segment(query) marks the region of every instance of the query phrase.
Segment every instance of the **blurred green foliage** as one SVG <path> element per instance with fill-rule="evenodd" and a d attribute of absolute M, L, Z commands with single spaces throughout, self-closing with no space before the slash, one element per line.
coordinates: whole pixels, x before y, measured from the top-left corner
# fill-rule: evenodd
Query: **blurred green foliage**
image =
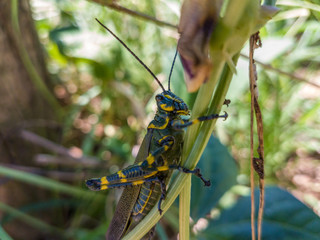
<path fill-rule="evenodd" d="M 175 29 L 162 28 L 154 24 L 88 1 L 32 0 L 33 15 L 38 33 L 47 55 L 47 66 L 55 86 L 54 93 L 63 106 L 64 116 L 63 146 L 80 148 L 83 155 L 96 157 L 104 167 L 85 169 L 79 166 L 72 168 L 74 172 L 87 172 L 89 177 L 106 175 L 132 163 L 147 126 L 154 114 L 154 95 L 159 88 L 142 66 L 111 36 L 93 19 L 97 18 L 116 33 L 151 69 L 161 80 L 166 81 L 176 46 L 178 36 Z M 264 126 L 266 183 L 279 183 L 278 173 L 285 167 L 288 161 L 297 159 L 299 150 L 319 157 L 320 115 L 319 89 L 296 79 L 301 78 L 319 85 L 320 38 L 319 31 L 320 10 L 316 0 L 309 1 L 283 0 L 278 2 L 281 11 L 260 33 L 263 45 L 255 54 L 257 60 L 265 64 L 270 64 L 271 68 L 267 68 L 258 64 L 258 80 L 260 101 L 263 114 Z M 225 219 L 234 219 L 238 210 L 245 208 L 249 210 L 250 202 L 238 202 L 233 210 L 223 210 L 236 201 L 238 196 L 247 194 L 248 177 L 249 171 L 249 160 L 250 95 L 248 89 L 248 60 L 242 57 L 238 62 L 237 73 L 232 82 L 228 96 L 232 105 L 228 108 L 229 120 L 217 124 L 217 134 L 232 154 L 233 159 L 225 147 L 218 142 L 207 149 L 201 162 L 201 168 L 211 172 L 215 187 L 207 191 L 195 183 L 192 216 L 198 222 L 210 211 L 209 228 L 200 236 L 212 236 L 215 226 Z M 112 217 L 115 199 L 120 193 L 114 190 L 79 198 L 80 187 L 85 189 L 84 181 L 72 181 L 74 190 L 70 191 L 71 199 L 64 201 L 51 201 L 47 203 L 36 203 L 18 210 L 23 214 L 47 207 L 63 212 L 64 208 L 68 208 L 68 216 L 61 219 L 61 235 L 71 239 L 103 239 L 108 225 Z M 178 23 L 180 7 L 180 2 L 176 0 L 157 0 L 153 1 L 128 2 L 120 1 L 120 4 L 174 24 Z M 288 197 L 295 207 L 289 214 L 302 207 L 304 213 L 314 219 L 318 219 L 312 212 L 290 195 L 276 188 L 267 191 L 265 196 L 276 196 L 280 203 L 282 198 Z M 174 224 L 177 220 L 177 210 L 174 205 L 156 230 L 163 240 L 167 237 L 166 229 L 178 229 Z M 182 66 L 177 62 L 173 74 L 173 91 L 183 98 L 187 95 L 183 81 Z M 58 192 L 69 192 L 65 185 L 53 184 L 50 179 L 41 179 L 42 187 L 53 189 Z M 1 205 L 2 210 L 18 218 L 25 219 L 24 215 L 14 214 L 10 206 Z M 49 232 L 54 230 L 47 228 L 35 221 L 29 221 L 32 226 Z M 208 194 L 212 198 L 210 208 L 198 208 L 208 200 Z M 222 234 L 214 232 L 216 239 L 231 239 Z M 33 180 L 32 176 L 20 174 L 19 178 Z M 288 178 L 282 185 L 288 186 L 292 184 Z M 5 224 L 11 218 L 4 218 L 0 223 Z M 244 48 L 243 54 L 248 56 L 248 49 Z M 1 237 L 5 234 L 0 226 Z M 217 220 L 220 213 L 223 219 Z M 288 72 L 291 76 L 278 71 Z M 238 168 L 241 173 L 237 177 Z M 213 160 L 210 156 L 216 156 Z M 214 239 L 206 237 L 202 239 Z M 231 191 L 227 192 L 232 185 Z"/>
<path fill-rule="evenodd" d="M 81 147 L 86 155 L 94 155 L 101 159 L 108 160 L 112 159 L 119 167 L 119 161 L 126 162 L 130 159 L 130 151 L 134 145 L 139 144 L 145 132 L 142 131 L 153 115 L 147 116 L 145 108 L 157 88 L 156 84 L 141 65 L 109 34 L 96 22 L 95 18 L 99 19 L 111 29 L 130 46 L 135 53 L 149 66 L 155 74 L 166 73 L 160 76 L 163 81 L 169 71 L 170 64 L 165 65 L 168 69 L 163 69 L 163 63 L 171 62 L 171 52 L 175 50 L 176 35 L 175 31 L 170 29 L 166 32 L 154 25 L 90 2 L 80 1 L 65 2 L 61 1 L 34 1 L 34 15 L 41 40 L 48 51 L 48 67 L 51 74 L 55 77 L 56 85 L 55 94 L 66 104 L 64 138 L 65 142 L 70 144 L 78 139 L 78 134 L 74 134 L 74 128 L 78 129 L 82 134 L 88 134 L 84 141 L 74 143 Z M 169 2 L 149 3 L 139 4 L 139 11 L 148 12 L 151 16 L 156 12 L 165 19 L 178 22 L 179 4 L 167 1 Z M 171 13 L 169 18 L 164 11 L 164 6 Z M 128 3 L 127 7 L 135 9 L 136 5 Z"/>
<path fill-rule="evenodd" d="M 278 6 L 282 11 L 259 32 L 262 39 L 262 48 L 255 51 L 255 59 L 272 67 L 267 68 L 257 63 L 259 95 L 262 108 L 264 128 L 265 158 L 265 168 L 267 181 L 277 183 L 276 173 L 285 166 L 288 160 L 294 158 L 299 150 L 312 154 L 319 151 L 319 118 L 320 114 L 319 89 L 319 54 L 318 56 L 320 38 L 318 24 L 320 6 L 313 4 L 319 8 L 309 8 L 307 3 L 302 8 L 302 2 L 307 2 L 311 4 L 312 1 L 277 1 Z M 238 74 L 233 79 L 227 97 L 231 99 L 232 104 L 229 111 L 231 118 L 227 123 L 218 125 L 219 135 L 228 146 L 232 146 L 232 151 L 241 161 L 241 172 L 248 174 L 250 168 L 248 159 L 250 152 L 246 145 L 249 141 L 250 111 L 250 96 L 248 90 L 248 60 L 240 57 L 238 64 Z M 306 81 L 317 84 L 318 88 L 308 84 L 301 84 L 300 78 Z M 248 47 L 241 52 L 248 57 Z M 287 75 L 278 71 L 285 71 Z"/>

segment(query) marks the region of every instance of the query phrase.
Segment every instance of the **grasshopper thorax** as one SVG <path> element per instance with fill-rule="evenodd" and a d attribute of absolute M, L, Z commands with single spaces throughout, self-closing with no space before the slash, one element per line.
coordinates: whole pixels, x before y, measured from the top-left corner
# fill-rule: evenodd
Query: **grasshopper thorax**
<path fill-rule="evenodd" d="M 155 98 L 157 103 L 158 110 L 163 112 L 170 113 L 177 115 L 190 115 L 190 112 L 186 103 L 180 98 L 174 94 L 170 91 L 165 91 L 160 94 L 157 94 Z"/>

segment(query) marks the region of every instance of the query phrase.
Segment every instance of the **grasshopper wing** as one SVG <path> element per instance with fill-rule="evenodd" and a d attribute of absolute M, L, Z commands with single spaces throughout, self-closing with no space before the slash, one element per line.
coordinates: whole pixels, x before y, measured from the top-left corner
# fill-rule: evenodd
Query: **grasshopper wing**
<path fill-rule="evenodd" d="M 130 187 L 124 189 L 116 208 L 115 212 L 107 232 L 106 236 L 106 240 L 117 240 L 121 239 L 130 225 L 131 217 L 132 210 L 134 206 L 139 195 L 140 190 L 142 185 Z M 141 145 L 135 161 L 135 164 L 140 162 L 147 158 L 149 153 L 150 143 L 152 139 L 152 131 L 148 131 Z"/>

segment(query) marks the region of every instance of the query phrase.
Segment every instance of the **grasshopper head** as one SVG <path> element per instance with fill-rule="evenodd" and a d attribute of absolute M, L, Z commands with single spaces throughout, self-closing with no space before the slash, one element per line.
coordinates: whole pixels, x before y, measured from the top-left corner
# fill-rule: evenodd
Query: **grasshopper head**
<path fill-rule="evenodd" d="M 155 100 L 156 98 L 158 109 L 166 112 L 170 112 L 175 113 L 179 115 L 188 115 L 191 113 L 190 112 L 187 105 L 186 104 L 183 100 L 174 94 L 170 91 L 165 91 L 160 94 L 156 95 Z"/>

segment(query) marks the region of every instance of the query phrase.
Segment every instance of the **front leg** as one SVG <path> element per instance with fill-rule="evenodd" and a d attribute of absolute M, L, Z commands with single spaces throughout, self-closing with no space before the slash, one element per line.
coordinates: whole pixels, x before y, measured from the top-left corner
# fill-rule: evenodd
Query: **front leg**
<path fill-rule="evenodd" d="M 191 121 L 186 122 L 182 121 L 175 121 L 172 125 L 175 130 L 179 130 L 190 126 L 196 124 L 200 122 L 214 119 L 219 118 L 224 118 L 226 120 L 228 116 L 228 113 L 227 115 L 226 111 L 224 115 L 214 114 L 206 116 L 199 117 Z"/>

